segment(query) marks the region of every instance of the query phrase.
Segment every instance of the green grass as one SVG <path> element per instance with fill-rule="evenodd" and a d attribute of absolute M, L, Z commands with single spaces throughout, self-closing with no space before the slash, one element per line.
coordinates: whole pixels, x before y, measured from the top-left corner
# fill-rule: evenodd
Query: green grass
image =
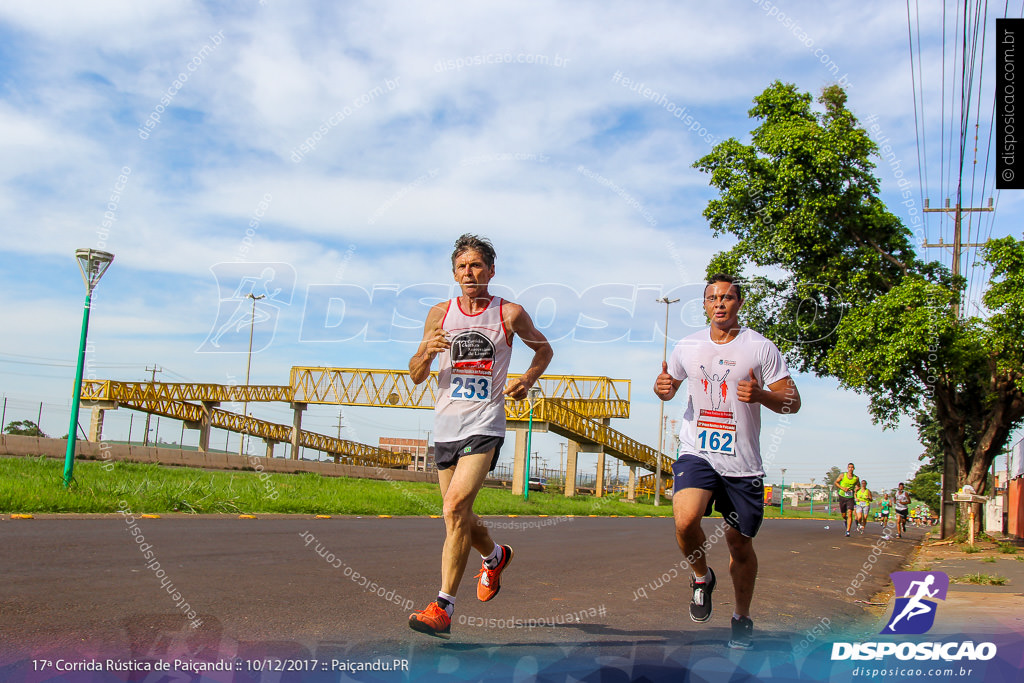
<path fill-rule="evenodd" d="M 971 554 L 978 553 L 982 550 L 975 545 L 965 544 L 961 546 L 964 553 Z"/>
<path fill-rule="evenodd" d="M 998 549 L 1000 553 L 1009 554 L 1015 554 L 1018 552 L 1018 548 L 1014 544 L 1003 542 L 998 543 Z"/>
<path fill-rule="evenodd" d="M 0 513 L 110 513 L 125 508 L 138 513 L 254 513 L 441 515 L 441 496 L 437 484 L 329 477 L 312 474 L 270 474 L 245 471 L 228 472 L 121 462 L 107 464 L 86 461 L 76 462 L 74 482 L 68 490 L 62 486 L 63 463 L 50 458 L 0 458 Z M 569 500 L 559 493 L 531 492 L 529 502 L 507 490 L 485 488 L 480 491 L 473 509 L 479 514 L 564 515 L 642 515 L 671 516 L 670 500 L 655 508 L 652 504 L 620 502 L 617 497 L 578 496 Z"/>
<path fill-rule="evenodd" d="M 982 562 L 989 563 L 996 563 L 996 558 L 992 556 L 987 557 L 981 559 Z"/>
<path fill-rule="evenodd" d="M 999 586 L 1007 584 L 1007 578 L 996 575 L 991 575 L 975 573 L 953 578 L 953 581 L 957 583 L 966 583 L 982 585 L 995 585 Z"/>
<path fill-rule="evenodd" d="M 41 458 L 0 457 L 0 513 L 112 513 L 126 507 L 135 513 L 277 513 L 355 515 L 440 515 L 442 502 L 438 486 L 433 483 L 407 482 L 331 477 L 314 474 L 272 474 L 249 471 L 218 471 L 137 463 L 76 461 L 73 485 L 67 490 L 62 485 L 63 460 Z M 624 494 L 617 493 L 599 497 L 581 495 L 568 499 L 559 490 L 531 491 L 527 502 L 507 489 L 484 488 L 480 491 L 473 508 L 480 515 L 672 516 L 671 499 L 663 496 L 661 505 L 655 508 L 652 497 L 639 497 L 636 503 L 621 502 Z M 809 508 L 786 509 L 781 517 L 788 519 L 811 517 Z M 765 518 L 780 518 L 779 506 L 765 507 Z M 823 506 L 815 505 L 814 518 L 826 517 Z"/>
<path fill-rule="evenodd" d="M 968 529 L 966 528 L 967 522 L 963 521 L 959 521 L 957 525 L 957 529 L 955 537 L 955 542 L 959 544 L 968 544 L 970 538 Z M 981 531 L 975 534 L 975 542 L 996 542 L 996 539 L 984 532 Z"/>

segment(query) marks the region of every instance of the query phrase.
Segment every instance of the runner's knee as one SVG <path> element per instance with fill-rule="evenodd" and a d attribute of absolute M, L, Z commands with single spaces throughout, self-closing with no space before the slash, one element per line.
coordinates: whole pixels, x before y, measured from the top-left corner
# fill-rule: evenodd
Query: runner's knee
<path fill-rule="evenodd" d="M 450 525 L 469 526 L 474 522 L 474 517 L 471 500 L 463 498 L 452 498 L 454 499 L 444 501 L 443 514 L 446 524 Z"/>
<path fill-rule="evenodd" d="M 730 527 L 726 533 L 726 540 L 732 557 L 738 561 L 745 561 L 755 556 L 753 545 L 753 539 L 744 535 L 737 530 Z"/>

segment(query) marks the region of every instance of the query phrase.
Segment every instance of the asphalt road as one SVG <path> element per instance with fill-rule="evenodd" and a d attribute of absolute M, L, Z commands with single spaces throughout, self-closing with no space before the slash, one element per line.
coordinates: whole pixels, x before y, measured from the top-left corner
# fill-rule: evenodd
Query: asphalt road
<path fill-rule="evenodd" d="M 503 577 L 501 594 L 488 604 L 476 601 L 474 575 L 479 569 L 479 556 L 472 555 L 456 605 L 451 641 L 411 632 L 406 616 L 436 596 L 444 531 L 441 519 L 418 518 L 202 517 L 170 516 L 154 519 L 110 515 L 103 517 L 56 517 L 0 521 L 0 679 L 35 680 L 29 671 L 64 662 L 161 660 L 233 662 L 234 672 L 212 680 L 316 680 L 307 673 L 268 678 L 264 667 L 327 667 L 327 662 L 408 660 L 407 681 L 448 673 L 457 679 L 485 678 L 494 669 L 512 677 L 571 668 L 577 660 L 632 671 L 639 665 L 667 668 L 743 658 L 745 670 L 792 665 L 792 654 L 838 634 L 877 633 L 876 619 L 859 604 L 887 586 L 888 576 L 906 560 L 924 531 L 913 529 L 905 539 L 884 539 L 876 524 L 866 534 L 845 538 L 836 521 L 766 520 L 755 542 L 760 568 L 754 603 L 756 649 L 746 654 L 725 649 L 733 598 L 725 542 L 714 543 L 708 555 L 719 576 L 713 619 L 702 625 L 688 619 L 689 582 L 668 518 L 487 518 L 496 541 L 514 546 L 515 558 Z M 705 530 L 713 539 L 720 520 L 706 519 Z M 324 680 L 337 680 L 341 673 L 324 674 Z"/>

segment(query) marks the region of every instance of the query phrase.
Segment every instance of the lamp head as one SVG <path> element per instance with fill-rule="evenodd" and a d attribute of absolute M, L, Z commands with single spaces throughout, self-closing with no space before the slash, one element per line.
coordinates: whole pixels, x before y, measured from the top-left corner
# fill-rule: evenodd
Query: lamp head
<path fill-rule="evenodd" d="M 76 250 L 76 256 L 87 290 L 87 294 L 91 295 L 92 291 L 114 259 L 114 254 L 99 250 L 83 248 Z"/>

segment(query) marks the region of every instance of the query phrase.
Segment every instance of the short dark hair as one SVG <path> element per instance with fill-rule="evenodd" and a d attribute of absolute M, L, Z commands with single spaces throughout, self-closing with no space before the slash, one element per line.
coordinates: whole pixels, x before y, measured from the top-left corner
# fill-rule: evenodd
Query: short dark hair
<path fill-rule="evenodd" d="M 467 233 L 462 235 L 456 240 L 451 258 L 454 270 L 456 258 L 465 251 L 473 250 L 479 253 L 488 267 L 493 267 L 496 256 L 493 245 L 489 239 Z"/>
<path fill-rule="evenodd" d="M 739 300 L 742 301 L 743 297 L 741 286 L 741 281 L 737 278 L 731 275 L 722 273 L 716 273 L 709 278 L 706 284 L 706 286 L 719 282 L 727 282 L 737 289 L 737 295 Z"/>

